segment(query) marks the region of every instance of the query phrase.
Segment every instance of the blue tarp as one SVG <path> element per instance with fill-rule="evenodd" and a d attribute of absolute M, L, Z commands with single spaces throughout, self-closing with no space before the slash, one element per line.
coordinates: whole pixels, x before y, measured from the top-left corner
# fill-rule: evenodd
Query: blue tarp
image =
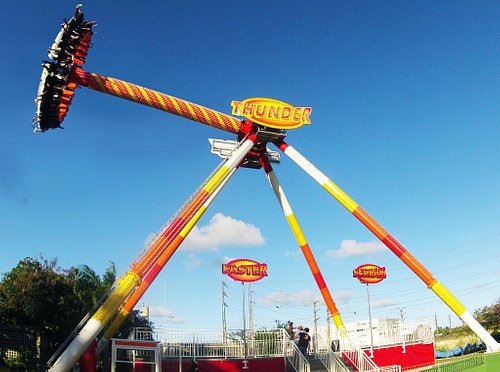
<path fill-rule="evenodd" d="M 454 348 L 454 349 L 442 352 L 443 351 L 436 351 L 435 354 L 436 359 L 452 357 L 452 356 L 456 356 L 463 355 L 463 351 L 464 349 L 460 347 L 459 347 Z"/>
<path fill-rule="evenodd" d="M 484 343 L 480 341 L 476 344 L 470 344 L 468 343 L 464 348 L 460 347 L 457 347 L 451 350 L 445 351 L 444 352 L 440 351 L 435 351 L 435 358 L 438 359 L 469 354 L 478 351 L 486 349 Z"/>

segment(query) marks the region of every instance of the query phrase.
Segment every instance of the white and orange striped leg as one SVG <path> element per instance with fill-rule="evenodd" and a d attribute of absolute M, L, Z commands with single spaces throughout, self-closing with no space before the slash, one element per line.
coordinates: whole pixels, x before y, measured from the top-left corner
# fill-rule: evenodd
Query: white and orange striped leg
<path fill-rule="evenodd" d="M 291 146 L 282 141 L 274 144 L 282 151 L 326 190 L 330 194 L 350 212 L 379 239 L 426 284 L 449 308 L 467 324 L 472 331 L 482 340 L 490 351 L 500 351 L 500 345 L 479 323 L 466 309 L 464 305 L 450 293 L 448 289 L 442 284 L 408 251 L 392 236 L 352 199 L 331 180 L 296 150 Z"/>
<path fill-rule="evenodd" d="M 332 297 L 318 265 L 303 233 L 296 217 L 290 205 L 282 187 L 271 166 L 266 156 L 262 155 L 260 159 L 269 182 L 274 192 L 283 211 L 289 225 L 298 243 L 306 261 L 314 278 L 322 296 L 336 326 L 340 333 L 346 335 L 345 328 L 335 303 Z"/>

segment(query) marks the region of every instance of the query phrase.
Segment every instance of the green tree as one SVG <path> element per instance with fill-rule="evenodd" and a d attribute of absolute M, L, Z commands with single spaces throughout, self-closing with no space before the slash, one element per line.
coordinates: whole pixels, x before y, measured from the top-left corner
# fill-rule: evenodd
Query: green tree
<path fill-rule="evenodd" d="M 474 317 L 487 329 L 496 330 L 500 329 L 500 297 L 495 303 L 489 306 L 486 306 L 481 309 L 477 309 L 474 313 Z"/>
<path fill-rule="evenodd" d="M 82 315 L 82 304 L 74 293 L 73 288 L 75 277 L 75 269 L 64 271 L 57 267 L 57 260 L 25 258 L 18 263 L 10 272 L 4 274 L 0 284 L 0 321 L 13 326 L 27 326 L 33 329 L 46 340 L 47 354 L 51 353 L 59 342 L 63 340 Z M 34 367 L 39 362 L 31 357 L 26 357 L 31 362 L 24 367 Z M 24 355 L 28 355 L 33 352 L 23 351 L 17 363 L 23 363 Z M 46 355 L 42 355 L 43 360 Z"/>
<path fill-rule="evenodd" d="M 114 336 L 116 338 L 127 338 L 134 327 L 138 327 L 147 328 L 151 328 L 152 324 L 145 318 L 144 318 L 139 310 L 133 310 L 128 316 L 125 320 L 120 328 L 116 332 Z"/>
<path fill-rule="evenodd" d="M 116 279 L 116 268 L 114 263 L 110 261 L 110 264 L 102 278 L 92 269 L 87 265 L 80 265 L 76 270 L 76 275 L 74 289 L 75 293 L 83 304 L 87 304 L 89 310 L 98 303 L 101 298 L 112 286 Z"/>
<path fill-rule="evenodd" d="M 82 313 L 80 302 L 73 292 L 73 288 L 75 277 L 75 270 L 62 271 L 57 265 L 57 260 L 25 258 L 19 262 L 16 267 L 4 275 L 0 285 L 0 314 L 4 321 L 10 324 L 17 325 L 31 326 L 43 333 L 56 337 L 68 332 L 69 327 Z"/>
<path fill-rule="evenodd" d="M 45 338 L 47 347 L 46 353 L 51 355 L 60 343 L 65 340 L 74 328 L 89 311 L 98 303 L 100 298 L 104 295 L 116 280 L 116 268 L 112 262 L 102 277 L 98 275 L 87 265 L 63 270 L 57 266 L 57 260 L 26 258 L 19 262 L 15 268 L 4 274 L 0 283 L 0 322 L 16 326 L 26 326 L 36 329 L 39 334 Z M 145 325 L 135 312 L 129 322 L 120 329 L 120 334 L 127 336 L 132 325 Z M 36 361 L 25 367 L 32 367 Z"/>

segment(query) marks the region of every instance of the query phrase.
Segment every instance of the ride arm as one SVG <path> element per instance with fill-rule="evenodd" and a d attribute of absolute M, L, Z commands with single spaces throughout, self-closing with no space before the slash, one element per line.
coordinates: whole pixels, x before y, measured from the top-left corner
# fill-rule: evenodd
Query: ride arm
<path fill-rule="evenodd" d="M 284 141 L 276 141 L 275 145 L 319 184 L 332 196 L 352 214 L 367 228 L 407 266 L 458 316 L 467 324 L 470 328 L 486 345 L 491 350 L 500 350 L 500 345 L 479 323 L 466 309 L 464 305 L 450 293 L 448 289 L 442 284 L 401 244 L 380 225 L 338 186 L 295 149 Z"/>
<path fill-rule="evenodd" d="M 228 115 L 185 100 L 117 79 L 96 74 L 85 71 L 81 68 L 74 68 L 70 77 L 70 81 L 80 86 L 138 103 L 183 117 L 221 130 L 236 134 L 239 132 L 241 124 L 240 120 Z"/>
<path fill-rule="evenodd" d="M 105 332 L 102 338 L 103 346 L 110 340 L 132 311 L 135 306 L 165 266 L 171 257 L 179 247 L 208 208 L 219 193 L 229 180 L 236 170 L 235 167 L 227 176 L 202 206 L 195 213 L 184 227 L 175 237 L 160 256 L 156 263 L 146 275 L 140 284 L 126 301 L 116 317 Z"/>
<path fill-rule="evenodd" d="M 334 322 L 336 327 L 342 334 L 347 335 L 342 319 L 325 281 L 304 234 L 294 213 L 283 189 L 266 155 L 262 154 L 260 160 L 269 182 L 282 209 L 286 219 L 294 236 L 297 241 L 317 285 Z"/>
<path fill-rule="evenodd" d="M 72 339 L 67 348 L 63 351 L 49 370 L 53 372 L 58 371 L 64 372 L 69 370 L 73 367 L 90 344 L 102 331 L 110 321 L 114 318 L 129 296 L 133 294 L 136 288 L 155 265 L 168 247 L 171 241 L 187 226 L 192 224 L 192 218 L 207 201 L 213 193 L 217 191 L 218 186 L 223 182 L 242 161 L 254 145 L 257 137 L 251 133 L 234 152 L 231 156 L 204 185 L 195 197 L 173 222 L 156 237 L 154 241 L 123 278 L 119 279 L 116 286 L 110 295 L 89 320 L 83 324 L 77 335 Z M 168 260 L 173 252 L 168 257 L 162 256 Z"/>

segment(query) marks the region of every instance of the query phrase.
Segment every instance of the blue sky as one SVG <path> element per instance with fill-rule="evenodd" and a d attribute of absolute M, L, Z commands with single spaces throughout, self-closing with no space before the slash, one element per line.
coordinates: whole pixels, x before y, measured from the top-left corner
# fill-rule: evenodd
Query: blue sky
<path fill-rule="evenodd" d="M 230 101 L 259 96 L 276 98 L 298 106 L 312 106 L 311 125 L 289 131 L 287 141 L 339 185 L 432 272 L 471 311 L 494 302 L 499 296 L 500 219 L 499 42 L 499 2 L 368 2 L 332 1 L 304 2 L 203 2 L 125 1 L 120 3 L 84 2 L 85 18 L 98 21 L 85 70 L 129 81 L 227 113 L 231 111 Z M 148 241 L 220 162 L 211 154 L 207 138 L 233 139 L 229 134 L 181 118 L 83 88 L 78 90 L 62 130 L 32 134 L 31 119 L 35 114 L 34 99 L 41 71 L 40 65 L 63 20 L 72 16 L 76 3 L 64 1 L 9 1 L 2 3 L 0 45 L 2 134 L 0 141 L 0 274 L 9 271 L 24 257 L 57 257 L 62 268 L 86 263 L 101 274 L 112 260 L 122 274 Z M 234 258 L 248 258 L 269 264 L 269 277 L 253 285 L 255 328 L 273 326 L 274 319 L 312 325 L 313 303 L 321 297 L 262 171 L 240 169 L 204 216 L 190 240 L 173 257 L 144 298 L 158 324 L 179 328 L 219 328 L 221 324 L 221 280 L 226 281 L 228 327 L 241 327 L 241 284 L 221 276 L 221 262 Z M 285 156 L 275 168 L 345 322 L 367 319 L 366 288 L 352 277 L 352 270 L 365 262 L 387 267 L 388 280 L 370 287 L 373 317 L 398 317 L 402 308 L 407 318 L 437 317 L 440 325 L 447 325 L 451 311 L 363 226 Z M 319 302 L 320 323 L 325 321 L 325 306 Z M 459 325 L 458 317 L 452 315 L 452 325 Z"/>

